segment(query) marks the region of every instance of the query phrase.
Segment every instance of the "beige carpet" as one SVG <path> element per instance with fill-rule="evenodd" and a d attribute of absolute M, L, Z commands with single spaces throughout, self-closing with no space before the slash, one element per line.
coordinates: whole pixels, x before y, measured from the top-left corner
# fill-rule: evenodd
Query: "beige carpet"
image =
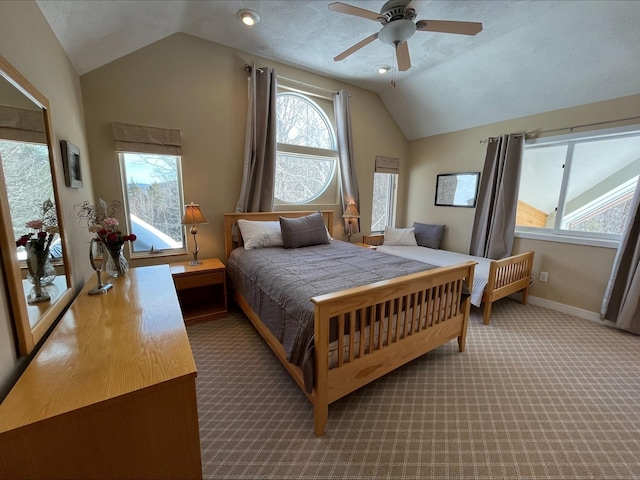
<path fill-rule="evenodd" d="M 465 353 L 459 354 L 455 340 L 331 405 L 325 437 L 314 437 L 312 406 L 241 312 L 234 312 L 224 319 L 187 328 L 198 368 L 198 395 L 203 471 L 206 479 L 273 479 L 474 478 L 625 479 L 640 478 L 640 337 L 532 305 L 524 306 L 507 298 L 494 305 L 491 325 L 483 327 L 480 312 L 474 308 Z"/>

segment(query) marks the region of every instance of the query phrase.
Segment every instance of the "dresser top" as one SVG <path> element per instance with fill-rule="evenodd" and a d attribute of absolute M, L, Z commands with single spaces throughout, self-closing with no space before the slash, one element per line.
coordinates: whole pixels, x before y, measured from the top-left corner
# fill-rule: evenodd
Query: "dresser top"
<path fill-rule="evenodd" d="M 0 433 L 97 403 L 110 401 L 124 395 L 172 381 L 180 381 L 196 375 L 196 368 L 168 264 L 130 269 L 125 277 L 107 279 L 114 286 L 105 294 L 90 296 L 87 292 L 96 285 L 95 275 L 90 279 L 28 366 L 0 406 Z"/>

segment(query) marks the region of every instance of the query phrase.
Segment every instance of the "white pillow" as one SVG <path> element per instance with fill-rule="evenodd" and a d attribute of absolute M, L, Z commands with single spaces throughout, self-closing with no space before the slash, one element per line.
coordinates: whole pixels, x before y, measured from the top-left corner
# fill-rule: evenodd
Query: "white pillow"
<path fill-rule="evenodd" d="M 392 246 L 417 246 L 417 243 L 414 231 L 416 229 L 412 228 L 397 229 L 392 227 L 385 227 L 384 238 L 383 245 Z"/>
<path fill-rule="evenodd" d="M 239 219 L 237 223 L 241 233 L 245 250 L 260 248 L 273 247 L 283 247 L 283 240 L 279 221 L 253 221 Z"/>

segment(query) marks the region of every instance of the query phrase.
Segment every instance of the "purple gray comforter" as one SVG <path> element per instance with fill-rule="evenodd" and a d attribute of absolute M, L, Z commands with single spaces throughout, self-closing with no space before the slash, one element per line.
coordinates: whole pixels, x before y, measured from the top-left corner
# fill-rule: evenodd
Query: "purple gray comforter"
<path fill-rule="evenodd" d="M 237 248 L 229 256 L 227 269 L 233 288 L 243 296 L 254 311 L 284 347 L 289 362 L 302 367 L 305 377 L 305 387 L 311 392 L 313 365 L 314 306 L 310 299 L 315 296 L 339 291 L 430 269 L 434 267 L 427 264 L 366 249 L 345 242 L 332 240 L 330 244 L 293 249 L 286 249 L 279 247 L 248 250 Z"/>

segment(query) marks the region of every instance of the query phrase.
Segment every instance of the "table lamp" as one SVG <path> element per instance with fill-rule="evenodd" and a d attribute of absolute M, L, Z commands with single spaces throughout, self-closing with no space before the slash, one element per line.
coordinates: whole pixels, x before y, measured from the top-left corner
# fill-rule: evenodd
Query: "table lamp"
<path fill-rule="evenodd" d="M 197 259 L 199 249 L 196 238 L 197 232 L 196 225 L 204 224 L 208 223 L 201 211 L 199 205 L 192 202 L 190 204 L 185 206 L 185 213 L 180 224 L 191 225 L 190 232 L 193 236 L 194 243 L 193 260 L 188 264 L 193 265 L 200 265 L 203 263 Z"/>
<path fill-rule="evenodd" d="M 344 218 L 348 220 L 348 240 L 350 243 L 350 239 L 352 232 L 352 219 L 360 217 L 358 209 L 355 203 L 352 201 L 347 204 L 347 205 L 343 215 L 343 219 Z"/>

